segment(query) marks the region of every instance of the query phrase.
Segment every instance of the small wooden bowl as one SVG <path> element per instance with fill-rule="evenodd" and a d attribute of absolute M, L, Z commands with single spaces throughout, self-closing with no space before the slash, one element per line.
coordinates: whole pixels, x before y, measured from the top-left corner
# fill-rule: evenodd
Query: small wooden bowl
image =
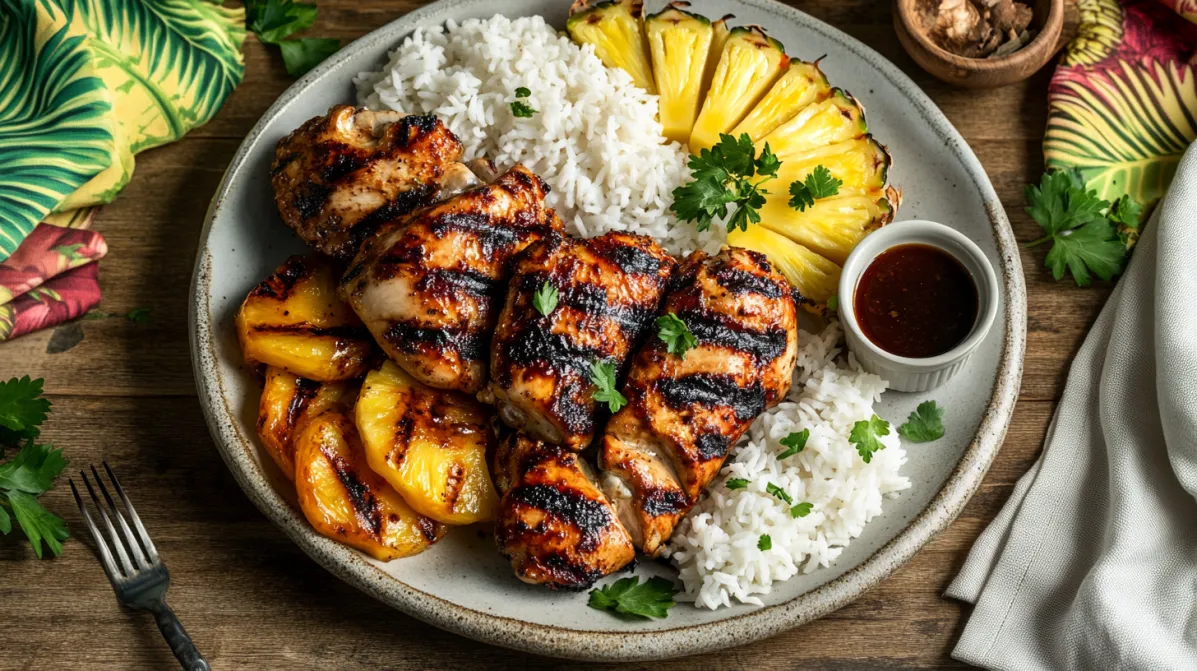
<path fill-rule="evenodd" d="M 900 43 L 913 59 L 925 70 L 944 82 L 968 88 L 989 88 L 1007 85 L 1026 79 L 1045 65 L 1055 54 L 1059 48 L 1065 13 L 1064 0 L 1022 0 L 1032 6 L 1033 14 L 1031 25 L 1037 32 L 1031 42 L 1008 56 L 996 58 L 966 58 L 951 53 L 937 46 L 923 30 L 920 14 L 917 7 L 921 0 L 894 0 L 894 24 Z"/>

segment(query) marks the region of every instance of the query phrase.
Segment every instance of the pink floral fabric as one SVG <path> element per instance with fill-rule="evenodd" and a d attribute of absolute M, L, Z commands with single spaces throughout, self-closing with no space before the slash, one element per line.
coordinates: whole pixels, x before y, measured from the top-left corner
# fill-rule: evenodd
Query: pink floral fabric
<path fill-rule="evenodd" d="M 97 261 L 107 253 L 107 245 L 99 233 L 85 229 L 65 228 L 44 224 L 38 225 L 11 256 L 0 264 L 0 342 L 80 317 L 100 302 Z"/>

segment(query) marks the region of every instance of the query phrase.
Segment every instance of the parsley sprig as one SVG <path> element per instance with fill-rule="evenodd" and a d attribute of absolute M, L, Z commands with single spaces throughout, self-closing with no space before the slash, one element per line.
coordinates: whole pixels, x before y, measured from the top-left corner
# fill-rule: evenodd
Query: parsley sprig
<path fill-rule="evenodd" d="M 944 410 L 936 405 L 936 401 L 930 400 L 919 404 L 914 412 L 910 414 L 907 421 L 897 429 L 900 436 L 912 442 L 920 443 L 933 441 L 943 437 L 945 431 L 942 421 Z"/>
<path fill-rule="evenodd" d="M 518 87 L 515 92 L 516 100 L 511 103 L 510 106 L 513 116 L 520 118 L 530 118 L 540 111 L 535 109 L 522 100 L 528 98 L 531 94 L 530 88 L 522 87 Z"/>
<path fill-rule="evenodd" d="M 532 299 L 532 305 L 540 314 L 547 317 L 552 313 L 558 304 L 558 291 L 547 279 L 542 285 L 538 291 L 533 294 Z"/>
<path fill-rule="evenodd" d="M 1062 279 L 1067 271 L 1079 287 L 1089 286 L 1093 275 L 1108 281 L 1122 271 L 1128 252 L 1138 234 L 1138 220 L 1142 212 L 1141 206 L 1128 196 L 1123 196 L 1113 205 L 1098 196 L 1096 191 L 1088 189 L 1080 172 L 1072 169 L 1048 172 L 1043 175 L 1039 186 L 1027 185 L 1025 193 L 1028 204 L 1027 213 L 1044 229 L 1044 236 L 1025 245 L 1029 248 L 1047 242 L 1053 243 L 1044 261 L 1056 280 Z"/>
<path fill-rule="evenodd" d="M 804 181 L 795 181 L 790 184 L 789 191 L 791 198 L 789 202 L 790 206 L 799 211 L 804 211 L 808 207 L 813 206 L 815 200 L 830 197 L 838 194 L 839 188 L 843 184 L 842 180 L 835 178 L 829 170 L 822 165 L 817 165 L 806 177 Z"/>
<path fill-rule="evenodd" d="M 673 311 L 656 319 L 655 323 L 658 329 L 658 338 L 666 344 L 667 351 L 672 354 L 684 359 L 686 353 L 698 344 L 697 338 L 690 330 L 687 324 Z"/>
<path fill-rule="evenodd" d="M 854 445 L 862 459 L 866 464 L 871 462 L 872 457 L 875 452 L 882 450 L 885 446 L 879 438 L 890 433 L 890 424 L 874 414 L 869 419 L 855 422 L 849 436 L 849 442 Z"/>
<path fill-rule="evenodd" d="M 246 0 L 246 28 L 258 35 L 263 43 L 276 45 L 280 48 L 287 72 L 292 76 L 299 77 L 317 65 L 340 48 L 340 41 L 333 38 L 308 38 L 286 39 L 295 33 L 309 29 L 314 23 L 317 12 L 317 5 L 287 0 Z"/>
<path fill-rule="evenodd" d="M 26 377 L 0 382 L 0 449 L 21 445 L 20 452 L 0 465 L 0 534 L 6 535 L 12 532 L 14 519 L 31 544 L 37 557 L 43 557 L 43 544 L 55 557 L 62 553 L 62 541 L 69 537 L 65 521 L 43 508 L 37 497 L 51 488 L 66 464 L 61 451 L 35 441 L 51 407 L 50 401 L 42 397 L 43 380 Z"/>
<path fill-rule="evenodd" d="M 627 398 L 620 393 L 616 387 L 616 377 L 614 364 L 608 362 L 596 361 L 591 364 L 590 380 L 597 388 L 591 397 L 596 401 L 607 404 L 611 413 L 617 412 L 628 403 Z"/>
<path fill-rule="evenodd" d="M 804 429 L 798 432 L 791 433 L 778 441 L 781 445 L 788 448 L 777 456 L 777 460 L 783 460 L 801 452 L 804 448 L 810 436 L 810 429 Z"/>
<path fill-rule="evenodd" d="M 633 576 L 621 579 L 611 584 L 594 589 L 589 594 L 589 606 L 596 609 L 609 611 L 621 616 L 664 618 L 668 616 L 668 610 L 675 605 L 673 596 L 677 591 L 672 581 L 659 577 L 652 577 L 641 583 L 639 578 Z"/>
<path fill-rule="evenodd" d="M 728 134 L 720 134 L 720 142 L 708 149 L 702 149 L 698 155 L 691 155 L 688 164 L 694 180 L 674 189 L 671 210 L 683 221 L 695 221 L 698 231 L 707 231 L 714 220 L 728 218 L 729 206 L 736 206 L 727 223 L 728 233 L 736 229 L 747 230 L 748 223 L 760 223 L 759 208 L 765 204 L 765 197 L 769 192 L 761 186 L 776 177 L 781 162 L 766 143 L 759 156 L 749 135 L 745 133 L 736 138 Z"/>

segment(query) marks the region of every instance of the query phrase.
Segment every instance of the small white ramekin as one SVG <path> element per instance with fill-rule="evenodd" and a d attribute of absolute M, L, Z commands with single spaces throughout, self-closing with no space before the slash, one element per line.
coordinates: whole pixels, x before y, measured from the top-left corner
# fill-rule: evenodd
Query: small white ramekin
<path fill-rule="evenodd" d="M 848 346 L 864 369 L 885 378 L 892 389 L 908 392 L 922 392 L 940 386 L 960 370 L 991 328 L 998 310 L 999 288 L 995 271 L 986 256 L 977 245 L 955 229 L 931 221 L 911 220 L 888 225 L 866 236 L 849 255 L 843 267 L 838 290 L 839 301 L 838 310 Z M 857 320 L 854 309 L 855 294 L 860 277 L 878 255 L 891 248 L 906 244 L 924 244 L 941 249 L 957 259 L 971 275 L 978 292 L 978 316 L 969 335 L 958 345 L 942 355 L 924 358 L 912 358 L 895 355 L 880 348 L 865 337 Z"/>

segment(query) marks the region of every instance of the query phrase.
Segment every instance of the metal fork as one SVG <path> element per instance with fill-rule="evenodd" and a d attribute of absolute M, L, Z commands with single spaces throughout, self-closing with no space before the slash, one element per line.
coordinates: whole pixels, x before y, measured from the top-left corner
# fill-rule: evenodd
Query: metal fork
<path fill-rule="evenodd" d="M 169 574 L 145 528 L 111 468 L 103 461 L 103 466 L 133 525 L 132 529 L 92 464 L 90 470 L 107 506 L 102 504 L 86 472 L 80 470 L 80 476 L 107 532 L 108 541 L 95 523 L 72 478 L 69 483 L 83 518 L 96 544 L 101 563 L 120 603 L 127 607 L 152 612 L 160 630 L 180 664 L 189 671 L 210 671 L 210 666 L 198 651 L 175 614 L 164 601 L 169 584 Z M 119 561 L 114 560 L 113 549 Z"/>

